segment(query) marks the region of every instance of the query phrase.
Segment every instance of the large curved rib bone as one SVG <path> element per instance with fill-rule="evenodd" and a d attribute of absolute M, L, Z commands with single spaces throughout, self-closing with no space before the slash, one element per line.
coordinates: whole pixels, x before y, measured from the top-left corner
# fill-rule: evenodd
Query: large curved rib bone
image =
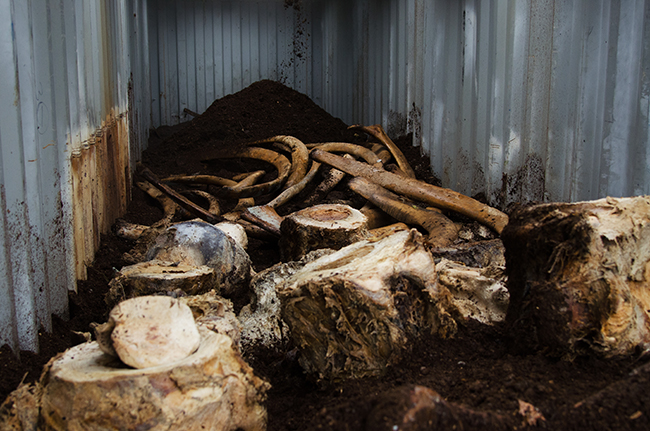
<path fill-rule="evenodd" d="M 199 184 L 221 186 L 234 186 L 238 183 L 236 181 L 226 178 L 210 175 L 195 174 L 197 175 L 176 175 L 168 176 L 160 181 L 167 182 L 171 182 L 185 184 Z"/>
<path fill-rule="evenodd" d="M 276 208 L 284 204 L 294 197 L 304 189 L 308 183 L 312 181 L 319 169 L 321 164 L 315 161 L 313 161 L 310 169 L 301 181 L 286 189 L 280 194 L 266 205 L 272 208 Z"/>
<path fill-rule="evenodd" d="M 284 204 L 303 190 L 308 183 L 312 181 L 318 170 L 321 164 L 314 160 L 309 171 L 300 182 L 285 190 L 274 199 L 265 205 L 252 207 L 247 208 L 242 214 L 242 218 L 260 226 L 260 227 L 278 237 L 281 235 L 280 228 L 283 218 L 274 209 Z"/>
<path fill-rule="evenodd" d="M 330 152 L 344 152 L 361 158 L 371 165 L 379 168 L 383 166 L 384 161 L 374 152 L 372 150 L 362 146 L 354 144 L 341 142 L 328 142 L 326 143 L 319 143 L 314 145 L 312 149 L 318 149 Z"/>
<path fill-rule="evenodd" d="M 253 142 L 248 145 L 256 145 L 270 143 L 279 143 L 287 145 L 291 151 L 291 172 L 285 184 L 285 188 L 289 188 L 301 181 L 307 172 L 309 164 L 309 156 L 308 151 L 304 143 L 295 137 L 284 135 L 279 135 Z"/>
<path fill-rule="evenodd" d="M 238 185 L 224 187 L 218 192 L 218 196 L 233 198 L 256 197 L 271 193 L 279 189 L 286 182 L 291 170 L 291 164 L 287 158 L 280 154 L 274 151 L 262 148 L 254 147 L 241 149 L 235 153 L 222 156 L 217 158 L 218 159 L 248 158 L 262 160 L 275 166 L 278 171 L 278 176 L 273 180 L 265 183 L 242 187 Z M 207 164 L 213 159 L 202 161 Z"/>
<path fill-rule="evenodd" d="M 178 193 L 160 181 L 155 174 L 147 168 L 141 165 L 140 168 L 139 174 L 171 199 L 178 205 L 192 214 L 212 224 L 222 221 L 220 217 L 216 217 Z"/>
<path fill-rule="evenodd" d="M 342 157 L 320 150 L 313 150 L 311 155 L 314 160 L 325 163 L 354 176 L 361 176 L 394 192 L 399 193 L 416 200 L 428 203 L 436 207 L 453 211 L 465 215 L 490 227 L 500 234 L 508 222 L 508 216 L 498 210 L 452 190 L 435 186 L 413 178 L 407 178 L 352 160 L 347 160 Z"/>
<path fill-rule="evenodd" d="M 153 187 L 158 190 L 158 192 L 166 197 L 176 205 L 176 210 L 181 210 L 212 223 L 216 223 L 220 220 L 214 216 L 165 184 L 149 169 L 138 163 L 138 172 L 141 177 L 147 180 L 144 184 L 148 187 Z M 153 190 L 151 190 L 146 192 L 153 196 Z"/>
<path fill-rule="evenodd" d="M 368 126 L 354 125 L 349 127 L 348 129 L 360 130 L 374 137 L 387 147 L 393 156 L 401 170 L 405 173 L 407 177 L 412 178 L 416 177 L 414 172 L 403 153 L 401 151 L 387 135 L 381 125 L 377 124 L 376 125 Z"/>
<path fill-rule="evenodd" d="M 193 189 L 191 190 L 187 190 L 187 193 L 195 195 L 204 198 L 208 202 L 209 206 L 207 212 L 217 217 L 221 216 L 221 211 L 219 203 L 216 197 L 209 193 L 201 190 Z"/>
<path fill-rule="evenodd" d="M 164 214 L 163 218 L 150 227 L 155 227 L 166 226 L 170 224 L 176 213 L 179 207 L 173 200 L 163 193 L 149 182 L 148 181 L 136 182 L 136 184 L 139 188 L 150 196 L 155 199 L 161 204 Z"/>

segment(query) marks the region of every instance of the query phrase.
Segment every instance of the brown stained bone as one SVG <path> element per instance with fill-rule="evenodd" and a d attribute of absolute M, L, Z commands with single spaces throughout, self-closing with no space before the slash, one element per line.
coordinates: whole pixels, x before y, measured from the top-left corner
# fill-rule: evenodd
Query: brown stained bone
<path fill-rule="evenodd" d="M 401 201 L 398 196 L 362 177 L 356 177 L 349 181 L 349 187 L 354 191 L 364 197 L 391 216 L 397 220 L 410 224 L 414 224 L 422 227 L 428 231 L 429 235 L 428 239 L 429 243 L 435 247 L 444 247 L 454 242 L 458 237 L 458 227 L 444 215 L 436 211 L 432 211 L 419 208 L 409 205 Z"/>
<path fill-rule="evenodd" d="M 80 344 L 55 357 L 46 365 L 41 383 L 42 387 L 40 429 L 57 430 L 122 429 L 208 430 L 265 430 L 266 426 L 265 394 L 271 385 L 254 375 L 253 370 L 244 361 L 230 337 L 199 327 L 200 343 L 197 351 L 186 358 L 171 364 L 137 370 L 127 368 L 120 362 L 103 353 L 96 342 Z"/>
<path fill-rule="evenodd" d="M 341 142 L 329 142 L 323 143 L 314 144 L 313 148 L 330 152 L 342 152 L 356 156 L 361 158 L 371 165 L 377 167 L 382 167 L 383 161 L 379 156 L 370 149 L 359 145 Z"/>
<path fill-rule="evenodd" d="M 397 232 L 411 229 L 405 224 L 400 222 L 375 228 L 369 230 L 368 240 L 373 241 L 377 241 L 382 239 Z"/>
<path fill-rule="evenodd" d="M 245 220 L 258 226 L 278 238 L 281 236 L 280 226 L 284 218 L 278 215 L 272 207 L 268 206 L 260 206 L 258 207 L 251 207 L 242 212 L 241 217 Z"/>
<path fill-rule="evenodd" d="M 447 401 L 435 391 L 427 387 L 415 385 L 406 385 L 388 391 L 376 396 L 374 407 L 370 412 L 365 421 L 365 431 L 392 431 L 398 429 L 402 431 L 433 430 L 452 430 L 475 431 L 483 430 L 504 431 L 517 429 L 518 422 L 509 416 L 487 411 L 474 410 L 466 406 Z"/>
<path fill-rule="evenodd" d="M 277 241 L 277 236 L 255 224 L 243 219 L 244 218 L 238 218 L 235 222 L 243 227 L 248 237 L 256 238 L 261 240 L 268 241 Z"/>
<path fill-rule="evenodd" d="M 389 149 L 395 160 L 402 171 L 407 177 L 412 178 L 416 177 L 414 172 L 404 155 L 388 136 L 385 132 L 381 125 L 377 124 L 376 125 L 368 126 L 354 125 L 349 127 L 349 129 L 360 130 L 376 138 Z"/>
<path fill-rule="evenodd" d="M 386 163 L 392 159 L 392 155 L 390 151 L 384 146 L 380 144 L 373 144 L 371 147 L 372 151 L 381 159 L 382 163 L 386 164 Z"/>
<path fill-rule="evenodd" d="M 342 181 L 346 174 L 344 172 L 334 168 L 331 168 L 327 173 L 322 181 L 316 188 L 313 192 L 311 196 L 304 203 L 309 206 L 319 202 Z M 349 154 L 344 154 L 343 157 L 350 159 L 353 157 Z"/>
<path fill-rule="evenodd" d="M 193 194 L 197 196 L 201 197 L 207 201 L 209 205 L 207 212 L 215 216 L 215 217 L 219 217 L 221 213 L 219 203 L 216 197 L 209 193 L 202 190 L 193 189 L 186 192 L 189 194 Z"/>
<path fill-rule="evenodd" d="M 178 193 L 165 184 L 164 184 L 158 179 L 156 175 L 147 168 L 141 165 L 140 175 L 165 194 L 177 204 L 192 214 L 210 223 L 218 223 L 222 219 L 216 217 Z"/>
<path fill-rule="evenodd" d="M 507 320 L 520 342 L 519 347 L 542 348 L 550 354 L 571 358 L 581 354 L 595 353 L 607 357 L 650 351 L 650 196 L 631 198 L 608 198 L 592 201 L 573 203 L 553 203 L 530 206 L 514 211 L 510 223 L 502 234 L 507 265 L 508 284 L 511 300 Z"/>
<path fill-rule="evenodd" d="M 306 174 L 308 169 L 309 159 L 308 151 L 304 143 L 295 137 L 283 135 L 279 135 L 250 143 L 249 145 L 256 145 L 268 143 L 280 143 L 286 145 L 291 150 L 291 172 L 286 182 L 285 186 L 288 188 L 301 181 Z"/>
<path fill-rule="evenodd" d="M 399 193 L 413 199 L 424 202 L 442 209 L 450 210 L 467 216 L 489 226 L 499 234 L 508 223 L 508 216 L 500 211 L 452 190 L 435 186 L 416 179 L 406 178 L 368 165 L 363 163 L 351 160 L 320 150 L 313 150 L 312 157 L 319 162 L 326 163 L 351 175 L 363 177 L 394 192 Z"/>
<path fill-rule="evenodd" d="M 115 234 L 119 237 L 135 241 L 139 238 L 147 231 L 153 228 L 160 230 L 166 228 L 170 224 L 176 213 L 180 208 L 175 202 L 147 181 L 143 181 L 135 183 L 138 187 L 150 196 L 158 201 L 162 207 L 164 215 L 162 219 L 150 226 L 136 224 L 120 219 L 116 220 L 114 227 Z"/>
<path fill-rule="evenodd" d="M 238 182 L 235 188 L 241 188 L 251 186 L 257 183 L 260 178 L 265 174 L 265 171 L 259 170 L 261 171 L 256 171 L 241 177 L 240 176 L 234 177 Z M 250 197 L 248 198 L 240 198 L 235 206 L 232 211 L 237 213 L 242 211 L 251 206 L 255 204 L 254 198 Z"/>
<path fill-rule="evenodd" d="M 138 182 L 135 184 L 143 191 L 156 200 L 161 204 L 163 210 L 164 216 L 162 219 L 152 225 L 152 227 L 166 226 L 170 223 L 179 207 L 173 200 L 150 183 L 146 181 Z"/>
<path fill-rule="evenodd" d="M 291 162 L 284 156 L 274 151 L 256 147 L 251 147 L 240 150 L 235 153 L 222 156 L 217 159 L 249 158 L 264 161 L 275 166 L 278 172 L 278 176 L 274 180 L 264 183 L 245 187 L 235 186 L 227 186 L 222 188 L 217 195 L 221 197 L 234 198 L 256 197 L 271 193 L 281 188 L 289 176 L 291 169 Z M 202 161 L 209 164 L 213 159 Z"/>
<path fill-rule="evenodd" d="M 396 223 L 396 220 L 385 212 L 371 203 L 368 200 L 360 210 L 368 219 L 368 229 L 375 229 Z"/>
<path fill-rule="evenodd" d="M 355 209 L 346 205 L 336 204 L 324 204 L 309 207 L 286 216 L 282 222 L 281 227 L 282 235 L 279 242 L 280 250 L 283 260 L 297 260 L 311 251 L 324 248 L 338 249 L 359 240 L 363 239 L 367 236 L 366 219 L 362 213 Z"/>
<path fill-rule="evenodd" d="M 307 174 L 303 177 L 301 181 L 286 189 L 270 202 L 262 206 L 252 206 L 243 211 L 241 216 L 246 220 L 257 225 L 277 237 L 281 236 L 280 226 L 284 218 L 277 213 L 275 208 L 285 203 L 303 190 L 308 183 L 312 181 L 320 167 L 320 163 L 314 161 L 311 167 Z"/>
<path fill-rule="evenodd" d="M 194 175 L 173 175 L 167 177 L 161 180 L 167 182 L 172 182 L 186 184 L 199 184 L 221 186 L 233 186 L 237 184 L 237 182 L 233 180 L 226 178 L 210 175 L 205 175 L 198 174 Z"/>
<path fill-rule="evenodd" d="M 284 204 L 294 197 L 304 189 L 308 183 L 312 181 L 319 169 L 321 165 L 320 163 L 313 161 L 310 169 L 301 181 L 290 187 L 286 189 L 280 194 L 266 205 L 272 208 L 276 208 Z"/>

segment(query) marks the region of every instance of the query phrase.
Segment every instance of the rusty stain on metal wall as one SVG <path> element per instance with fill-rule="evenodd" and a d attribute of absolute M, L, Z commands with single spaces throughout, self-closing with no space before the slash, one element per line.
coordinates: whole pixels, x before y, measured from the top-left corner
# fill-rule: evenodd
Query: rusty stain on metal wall
<path fill-rule="evenodd" d="M 107 233 L 115 219 L 126 212 L 131 187 L 128 114 L 122 113 L 117 115 L 111 114 L 105 121 L 103 126 L 95 132 L 91 139 L 72 155 L 71 164 L 73 195 L 73 206 L 74 244 L 76 260 L 75 268 L 77 279 L 84 280 L 87 276 L 87 267 L 91 265 L 96 251 L 99 247 L 102 234 Z"/>

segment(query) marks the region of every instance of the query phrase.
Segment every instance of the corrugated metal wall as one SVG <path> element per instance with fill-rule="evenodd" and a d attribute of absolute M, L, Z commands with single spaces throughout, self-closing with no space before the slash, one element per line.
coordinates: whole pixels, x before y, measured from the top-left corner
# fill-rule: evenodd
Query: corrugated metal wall
<path fill-rule="evenodd" d="M 650 4 L 645 1 L 505 1 L 421 2 L 418 23 L 423 29 L 417 55 L 423 55 L 422 66 L 416 67 L 416 87 L 412 93 L 421 117 L 421 143 L 430 154 L 433 168 L 446 185 L 468 194 L 484 192 L 493 204 L 502 205 L 517 201 L 571 201 L 593 199 L 606 196 L 628 196 L 650 193 L 650 157 L 648 133 L 648 73 L 650 37 L 649 19 Z"/>
<path fill-rule="evenodd" d="M 182 1 L 162 0 L 149 10 L 149 60 L 152 67 L 151 81 L 152 95 L 152 121 L 154 126 L 175 124 L 192 118 L 184 109 L 200 113 L 205 111 L 214 100 L 240 90 L 261 79 L 279 80 L 303 93 L 309 93 L 311 57 L 308 32 L 310 23 L 306 10 L 285 5 L 284 1 L 253 1 L 249 0 L 221 1 L 188 0 Z"/>
<path fill-rule="evenodd" d="M 37 334 L 40 329 L 51 330 L 51 314 L 66 316 L 68 290 L 75 288 L 77 279 L 85 278 L 85 268 L 92 260 L 102 232 L 106 232 L 114 217 L 125 209 L 130 180 L 129 157 L 135 158 L 145 143 L 149 122 L 150 97 L 148 90 L 148 64 L 136 59 L 146 45 L 146 1 L 127 1 L 39 0 L 25 1 L 13 0 L 0 2 L 0 45 L 2 59 L 0 72 L 0 244 L 0 344 L 9 344 L 12 349 L 38 350 Z M 129 102 L 133 85 L 140 85 L 137 100 Z M 133 102 L 139 104 L 138 109 L 128 109 Z M 144 124 L 140 122 L 141 114 L 147 117 Z M 129 142 L 136 154 L 130 153 Z"/>
<path fill-rule="evenodd" d="M 593 0 L 482 1 L 412 0 L 307 1 L 297 2 L 242 1 L 160 1 L 150 19 L 151 40 L 157 37 L 158 47 L 151 50 L 151 65 L 158 65 L 158 76 L 152 76 L 152 93 L 161 96 L 154 103 L 153 125 L 171 124 L 188 119 L 182 109 L 203 112 L 212 101 L 263 78 L 275 79 L 307 94 L 329 112 L 349 123 L 380 123 L 394 136 L 407 131 L 414 133 L 414 142 L 430 155 L 432 168 L 444 185 L 472 196 L 481 193 L 494 205 L 502 207 L 521 201 L 571 201 L 593 199 L 607 195 L 624 196 L 650 193 L 650 154 L 648 147 L 650 33 L 647 25 L 650 5 L 644 0 L 615 1 Z"/>
<path fill-rule="evenodd" d="M 50 315 L 67 313 L 67 290 L 74 289 L 76 279 L 84 278 L 102 234 L 125 208 L 130 189 L 130 172 L 145 146 L 148 128 L 189 120 L 186 110 L 203 112 L 213 101 L 261 79 L 275 79 L 306 94 L 325 109 L 348 123 L 382 124 L 392 136 L 412 131 L 414 143 L 430 155 L 432 169 L 446 186 L 470 195 L 483 193 L 491 204 L 502 207 L 516 201 L 570 201 L 650 193 L 649 111 L 650 77 L 650 0 L 544 0 L 528 1 L 506 0 L 243 0 L 215 1 L 193 0 L 101 0 L 8 0 L 0 3 L 0 46 L 4 61 L 0 66 L 0 276 L 0 343 L 35 351 L 39 327 L 51 329 Z"/>

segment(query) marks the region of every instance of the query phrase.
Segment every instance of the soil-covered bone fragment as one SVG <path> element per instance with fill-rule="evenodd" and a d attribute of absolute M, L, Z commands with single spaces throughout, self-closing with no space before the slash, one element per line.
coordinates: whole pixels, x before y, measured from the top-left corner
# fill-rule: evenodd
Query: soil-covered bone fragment
<path fill-rule="evenodd" d="M 309 253 L 298 261 L 277 264 L 255 275 L 251 281 L 251 289 L 254 295 L 253 301 L 242 308 L 238 316 L 242 329 L 241 339 L 242 343 L 242 349 L 245 353 L 250 347 L 261 346 L 268 349 L 278 349 L 289 340 L 289 329 L 282 319 L 280 301 L 276 293 L 276 286 L 280 284 L 286 279 L 296 273 L 308 263 L 333 252 L 331 249 L 320 249 Z"/>
<path fill-rule="evenodd" d="M 280 250 L 284 261 L 299 259 L 310 251 L 325 248 L 339 249 L 356 241 L 363 239 L 367 236 L 366 217 L 359 211 L 347 205 L 335 204 L 325 204 L 309 207 L 286 216 L 282 222 L 281 227 L 282 236 L 279 242 Z"/>
<path fill-rule="evenodd" d="M 450 298 L 454 311 L 454 317 L 462 319 L 473 319 L 484 324 L 491 324 L 504 321 L 509 303 L 509 294 L 505 285 L 506 280 L 504 267 L 492 266 L 483 268 L 471 267 L 443 258 L 436 266 L 436 282 L 441 290 L 447 289 L 451 294 Z"/>
<path fill-rule="evenodd" d="M 52 359 L 45 369 L 42 381 L 41 417 L 46 429 L 61 431 L 67 430 L 110 429 L 186 430 L 194 429 L 216 430 L 266 430 L 266 411 L 263 404 L 269 385 L 254 375 L 252 370 L 242 359 L 231 338 L 199 327 L 201 339 L 199 347 L 192 355 L 174 363 L 143 369 L 129 369 L 116 359 L 103 353 L 96 342 L 88 342 L 72 348 Z"/>
<path fill-rule="evenodd" d="M 648 351 L 650 345 L 650 197 L 608 198 L 588 202 L 543 204 L 527 207 L 514 211 L 509 224 L 502 234 L 506 252 L 508 283 L 511 301 L 507 319 L 523 346 L 544 348 L 547 352 L 569 357 L 594 351 L 606 356 L 629 354 L 638 350 Z"/>
<path fill-rule="evenodd" d="M 498 414 L 490 411 L 485 412 L 447 401 L 435 391 L 427 387 L 416 385 L 405 385 L 376 396 L 375 405 L 366 418 L 366 431 L 390 431 L 398 429 L 406 431 L 427 430 L 464 430 L 468 431 L 489 430 L 495 431 L 517 429 L 515 421 L 508 416 Z"/>
<path fill-rule="evenodd" d="M 447 310 L 449 304 L 448 291 L 437 291 L 432 282 L 436 273 L 433 258 L 425 248 L 422 235 L 415 230 L 398 232 L 379 241 L 359 241 L 308 264 L 276 287 L 282 306 L 282 318 L 290 326 L 293 343 L 301 349 L 300 362 L 304 369 L 318 379 L 331 380 L 381 375 L 388 366 L 397 362 L 407 348 L 409 339 L 423 332 L 432 332 L 445 336 L 453 335 L 457 326 Z"/>

